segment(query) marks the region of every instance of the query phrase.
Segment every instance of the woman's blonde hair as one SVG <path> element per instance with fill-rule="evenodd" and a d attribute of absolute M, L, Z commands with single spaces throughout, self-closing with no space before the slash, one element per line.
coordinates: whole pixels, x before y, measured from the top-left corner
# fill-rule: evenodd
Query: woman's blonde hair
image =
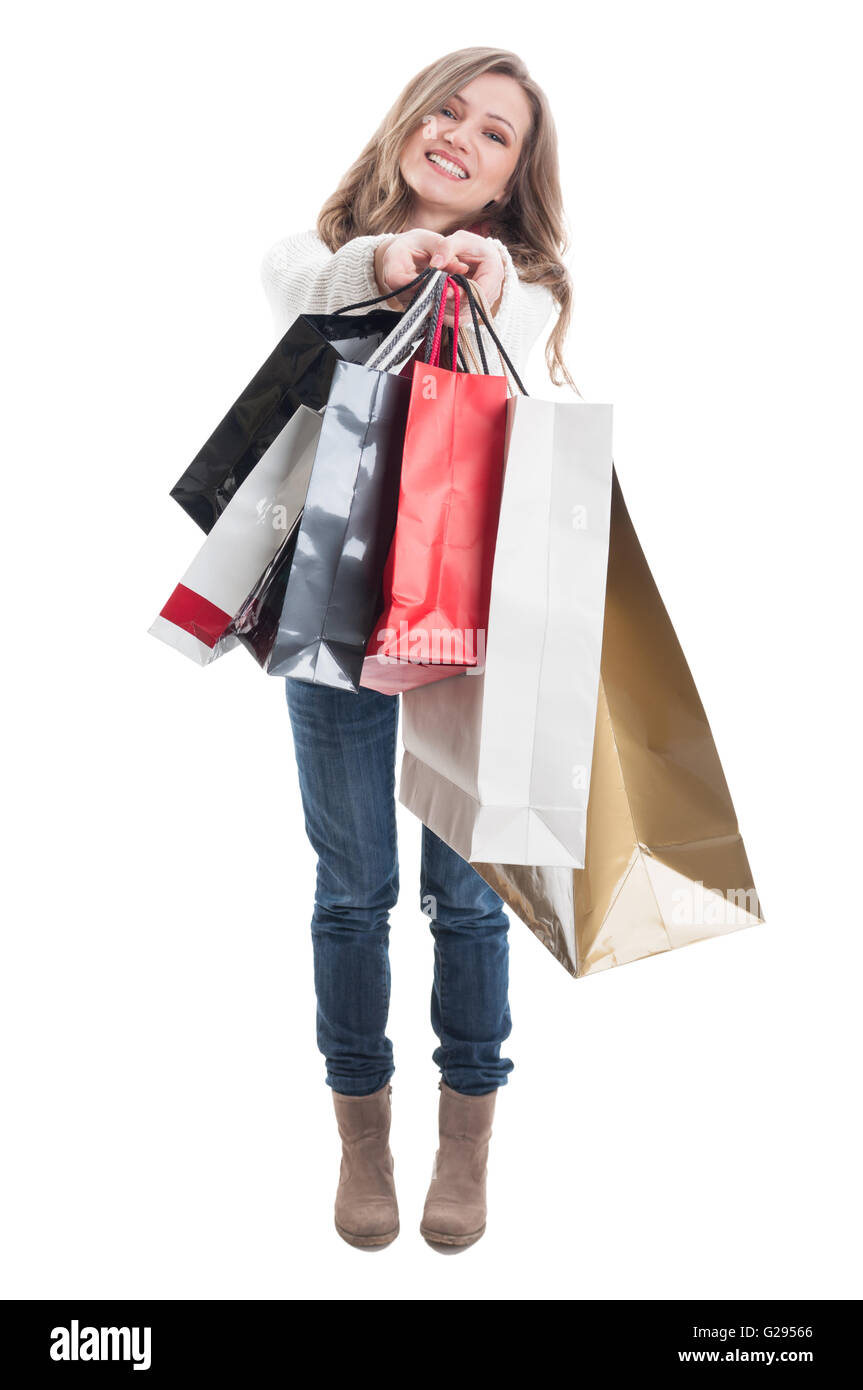
<path fill-rule="evenodd" d="M 561 354 L 571 316 L 573 292 L 571 278 L 561 258 L 569 246 L 561 194 L 556 130 L 545 93 L 530 76 L 523 60 L 510 50 L 472 46 L 448 54 L 422 69 L 406 86 L 319 213 L 316 230 L 332 252 L 354 237 L 405 229 L 413 194 L 400 172 L 399 161 L 405 139 L 463 85 L 486 72 L 506 73 L 520 84 L 532 108 L 532 124 L 503 200 L 482 210 L 490 234 L 506 244 L 521 280 L 549 287 L 559 311 L 544 352 L 552 384 L 561 385 L 565 381 L 578 392 Z"/>

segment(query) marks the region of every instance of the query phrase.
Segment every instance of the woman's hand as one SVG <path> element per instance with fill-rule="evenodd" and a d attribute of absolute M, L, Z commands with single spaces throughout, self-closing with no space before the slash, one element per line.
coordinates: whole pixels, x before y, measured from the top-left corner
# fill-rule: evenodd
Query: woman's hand
<path fill-rule="evenodd" d="M 398 235 L 378 247 L 375 252 L 374 264 L 375 276 L 382 292 L 386 292 L 407 284 L 429 265 L 431 259 L 445 240 L 442 234 L 422 229 L 414 229 Z M 386 303 L 400 310 L 404 309 L 406 303 L 415 290 L 406 291 L 403 299 L 396 294 Z"/>
<path fill-rule="evenodd" d="M 465 274 L 484 291 L 491 313 L 496 313 L 502 294 L 505 272 L 503 259 L 497 247 L 486 238 L 463 230 L 459 230 L 445 237 L 430 261 L 431 267 Z M 459 313 L 468 311 L 464 292 L 459 290 Z M 453 322 L 452 311 L 448 309 L 444 322 L 451 327 Z"/>
<path fill-rule="evenodd" d="M 400 234 L 376 249 L 375 256 L 375 275 L 382 292 L 408 283 L 428 266 L 450 273 L 466 274 L 484 290 L 493 313 L 497 311 L 504 280 L 504 264 L 497 247 L 479 235 L 459 230 L 447 236 L 423 229 L 414 229 Z M 467 312 L 467 303 L 463 290 L 459 289 L 459 312 Z M 444 324 L 453 327 L 453 308 L 448 307 L 444 316 Z M 395 295 L 387 303 L 401 310 L 406 304 Z M 447 296 L 447 304 L 452 306 L 453 300 L 451 292 Z M 414 292 L 408 290 L 405 300 Z"/>

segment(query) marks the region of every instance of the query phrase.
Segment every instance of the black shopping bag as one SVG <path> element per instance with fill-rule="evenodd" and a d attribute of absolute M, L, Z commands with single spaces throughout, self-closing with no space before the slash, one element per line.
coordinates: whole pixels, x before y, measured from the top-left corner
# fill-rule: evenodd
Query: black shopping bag
<path fill-rule="evenodd" d="M 403 315 L 390 310 L 379 309 L 351 316 L 343 310 L 329 315 L 304 314 L 295 320 L 172 489 L 170 494 L 204 531 L 208 534 L 238 489 L 300 405 L 319 411 L 326 403 L 336 362 L 364 363 L 401 322 Z"/>

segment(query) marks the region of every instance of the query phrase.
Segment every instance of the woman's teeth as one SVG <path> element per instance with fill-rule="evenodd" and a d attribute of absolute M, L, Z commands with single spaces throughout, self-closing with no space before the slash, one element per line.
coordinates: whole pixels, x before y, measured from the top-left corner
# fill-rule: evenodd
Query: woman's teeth
<path fill-rule="evenodd" d="M 426 157 L 432 162 L 438 165 L 450 174 L 462 179 L 469 177 L 464 170 L 450 161 L 435 153 L 429 153 Z"/>

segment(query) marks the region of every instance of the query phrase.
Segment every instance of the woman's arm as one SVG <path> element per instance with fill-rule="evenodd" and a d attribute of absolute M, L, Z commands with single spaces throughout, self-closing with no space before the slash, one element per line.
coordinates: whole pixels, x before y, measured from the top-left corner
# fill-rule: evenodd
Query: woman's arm
<path fill-rule="evenodd" d="M 353 238 L 333 254 L 314 229 L 287 236 L 270 246 L 260 265 L 261 278 L 279 333 L 283 333 L 301 313 L 330 313 L 347 305 L 378 296 L 383 292 L 375 277 L 375 251 L 383 243 L 393 239 L 393 233 Z M 519 371 L 551 313 L 554 301 L 547 287 L 526 284 L 520 280 L 506 245 L 491 237 L 488 242 L 497 248 L 504 265 L 504 279 L 500 297 L 493 314 L 494 328 Z"/>
<path fill-rule="evenodd" d="M 392 234 L 355 237 L 333 254 L 314 229 L 283 238 L 269 248 L 260 264 L 261 281 L 275 318 L 285 329 L 302 313 L 330 314 L 345 305 L 379 296 L 381 292 L 374 275 L 374 252 L 378 245 L 392 238 Z"/>

